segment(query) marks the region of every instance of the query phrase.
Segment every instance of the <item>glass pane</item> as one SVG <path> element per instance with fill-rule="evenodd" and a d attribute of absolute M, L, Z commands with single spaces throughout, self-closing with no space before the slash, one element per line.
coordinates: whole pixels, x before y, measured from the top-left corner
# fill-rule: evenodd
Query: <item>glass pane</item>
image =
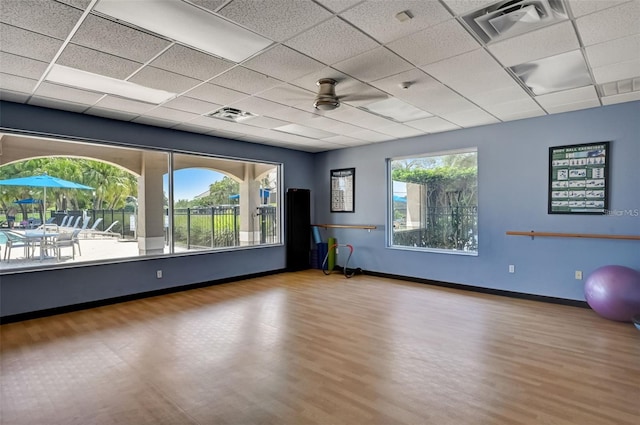
<path fill-rule="evenodd" d="M 173 154 L 173 186 L 174 190 L 173 223 L 173 238 L 175 252 L 180 252 L 277 243 L 280 241 L 278 198 L 278 184 L 279 165 L 226 159 L 186 154 Z M 165 176 L 165 193 L 169 193 L 169 178 Z"/>
<path fill-rule="evenodd" d="M 454 153 L 412 158 L 394 159 L 390 161 L 392 189 L 391 212 L 391 245 L 398 246 L 471 252 L 477 252 L 478 242 L 477 197 L 477 152 Z"/>

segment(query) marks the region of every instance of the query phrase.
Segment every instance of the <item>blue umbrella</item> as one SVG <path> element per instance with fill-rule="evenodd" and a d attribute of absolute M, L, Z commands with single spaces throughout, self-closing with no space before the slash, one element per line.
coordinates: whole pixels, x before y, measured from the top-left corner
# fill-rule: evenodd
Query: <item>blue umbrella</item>
<path fill-rule="evenodd" d="M 40 204 L 41 202 L 42 201 L 32 198 L 27 198 L 25 199 L 17 200 L 12 203 L 21 204 Z"/>
<path fill-rule="evenodd" d="M 51 176 L 46 174 L 4 180 L 0 180 L 0 185 L 11 186 L 40 187 L 44 188 L 43 203 L 43 211 L 46 211 L 46 188 L 71 189 L 93 190 L 93 188 L 88 186 Z"/>

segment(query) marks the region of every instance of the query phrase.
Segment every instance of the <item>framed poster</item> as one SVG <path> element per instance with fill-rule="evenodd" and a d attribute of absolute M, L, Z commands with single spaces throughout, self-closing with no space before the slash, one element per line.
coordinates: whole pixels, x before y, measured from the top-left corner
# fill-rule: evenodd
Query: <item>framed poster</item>
<path fill-rule="evenodd" d="M 549 147 L 549 171 L 548 214 L 606 214 L 608 209 L 610 154 L 610 142 L 600 142 L 596 143 L 553 147 Z"/>
<path fill-rule="evenodd" d="M 330 170 L 330 204 L 331 212 L 355 212 L 355 168 L 347 168 L 345 169 L 338 169 Z"/>

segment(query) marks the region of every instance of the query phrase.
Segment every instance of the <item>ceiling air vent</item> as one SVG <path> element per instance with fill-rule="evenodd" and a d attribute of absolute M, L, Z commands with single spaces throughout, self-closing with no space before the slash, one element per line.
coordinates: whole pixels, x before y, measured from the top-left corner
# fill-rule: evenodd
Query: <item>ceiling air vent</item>
<path fill-rule="evenodd" d="M 515 36 L 558 22 L 568 19 L 567 13 L 562 0 L 510 0 L 498 2 L 461 17 L 463 20 L 479 38 L 488 43 Z"/>
<path fill-rule="evenodd" d="M 602 84 L 598 86 L 599 90 L 603 97 L 629 93 L 633 92 L 640 91 L 640 76 L 632 79 L 628 79 L 612 82 Z"/>
<path fill-rule="evenodd" d="M 228 107 L 224 107 L 212 113 L 208 114 L 209 117 L 221 119 L 228 121 L 235 122 L 242 122 L 252 118 L 256 117 L 257 115 L 244 111 L 234 108 Z"/>

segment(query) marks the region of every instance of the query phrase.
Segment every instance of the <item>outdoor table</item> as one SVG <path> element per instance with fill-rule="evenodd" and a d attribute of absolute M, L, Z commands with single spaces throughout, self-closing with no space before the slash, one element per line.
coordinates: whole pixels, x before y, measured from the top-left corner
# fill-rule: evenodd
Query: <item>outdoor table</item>
<path fill-rule="evenodd" d="M 53 238 L 58 237 L 60 233 L 56 232 L 45 232 L 41 230 L 27 230 L 24 234 L 30 244 L 34 244 L 39 243 L 40 253 L 40 261 L 44 260 L 45 256 L 44 254 L 47 249 L 54 246 L 48 242 Z M 35 245 L 33 245 L 34 248 L 33 253 L 35 250 Z"/>

